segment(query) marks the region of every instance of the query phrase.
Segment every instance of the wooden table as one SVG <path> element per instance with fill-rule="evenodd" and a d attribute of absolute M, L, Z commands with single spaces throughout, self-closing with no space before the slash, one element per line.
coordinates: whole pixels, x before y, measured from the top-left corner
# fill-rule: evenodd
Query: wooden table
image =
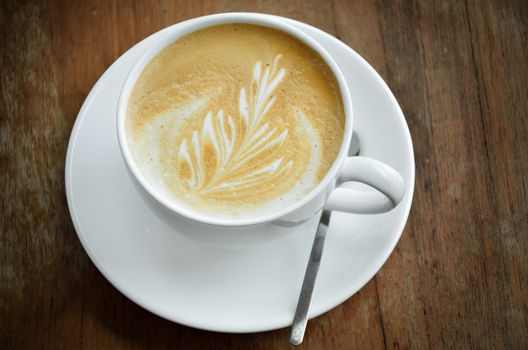
<path fill-rule="evenodd" d="M 83 251 L 70 220 L 64 191 L 64 163 L 68 138 L 79 108 L 96 80 L 113 61 L 140 39 L 170 24 L 209 13 L 232 11 L 254 11 L 278 14 L 307 22 L 339 37 L 366 58 L 386 80 L 400 102 L 411 131 L 415 148 L 417 177 L 413 207 L 403 237 L 383 269 L 362 290 L 339 307 L 310 322 L 303 349 L 445 348 L 528 349 L 528 2 L 524 1 L 441 1 L 421 2 L 399 1 L 261 1 L 250 4 L 245 1 L 67 1 L 30 2 L 2 1 L 0 13 L 0 167 L 1 171 L 0 276 L 0 349 L 146 348 L 215 349 L 286 349 L 289 329 L 257 334 L 235 335 L 206 332 L 171 323 L 148 312 L 128 300 L 106 281 Z"/>

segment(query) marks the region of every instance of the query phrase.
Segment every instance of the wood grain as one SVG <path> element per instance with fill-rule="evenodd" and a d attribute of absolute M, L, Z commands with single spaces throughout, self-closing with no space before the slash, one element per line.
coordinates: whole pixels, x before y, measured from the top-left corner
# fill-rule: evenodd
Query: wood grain
<path fill-rule="evenodd" d="M 367 59 L 388 83 L 402 106 L 414 140 L 417 176 L 413 208 L 403 237 L 383 269 L 358 293 L 336 309 L 310 322 L 303 349 L 439 348 L 528 349 L 528 78 L 528 3 L 524 1 L 445 1 L 441 2 L 381 1 L 255 1 L 95 1 L 3 1 L 0 6 L 0 191 L 0 349 L 79 348 L 287 349 L 288 330 L 242 335 L 211 333 L 170 323 L 138 307 L 113 288 L 95 268 L 78 242 L 68 213 L 64 187 L 64 161 L 69 134 L 84 98 L 103 71 L 130 46 L 153 32 L 173 23 L 205 14 L 232 11 L 254 11 L 282 15 L 312 24 L 340 38 Z"/>

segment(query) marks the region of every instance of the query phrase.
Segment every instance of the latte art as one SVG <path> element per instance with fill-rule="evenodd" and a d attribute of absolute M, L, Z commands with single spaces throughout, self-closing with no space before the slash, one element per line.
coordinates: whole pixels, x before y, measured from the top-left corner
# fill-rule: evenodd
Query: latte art
<path fill-rule="evenodd" d="M 294 162 L 280 149 L 288 135 L 288 128 L 280 130 L 265 119 L 266 114 L 273 105 L 277 97 L 272 94 L 286 74 L 284 68 L 279 68 L 278 64 L 281 56 L 277 55 L 271 69 L 268 67 L 262 72 L 262 64 L 259 60 L 254 67 L 252 81 L 249 88 L 249 98 L 244 87 L 241 88 L 239 96 L 239 115 L 236 125 L 232 116 L 225 116 L 222 110 L 218 111 L 215 118 L 210 111 L 204 119 L 202 129 L 192 132 L 192 137 L 183 139 L 178 153 L 179 171 L 181 178 L 187 180 L 187 185 L 197 194 L 211 195 L 224 197 L 223 193 L 228 192 L 230 196 L 235 192 L 241 192 L 252 189 L 256 183 L 275 179 L 288 174 Z M 269 157 L 262 159 L 261 154 L 271 153 Z"/>
<path fill-rule="evenodd" d="M 341 144 L 344 126 L 344 114 L 338 85 L 331 71 L 318 54 L 296 39 L 280 31 L 253 25 L 230 24 L 207 28 L 183 37 L 157 55 L 146 67 L 138 80 L 130 97 L 126 124 L 127 140 L 135 162 L 149 182 L 181 205 L 212 216 L 227 217 L 247 217 L 279 210 L 301 199 L 321 181 L 336 157 Z"/>

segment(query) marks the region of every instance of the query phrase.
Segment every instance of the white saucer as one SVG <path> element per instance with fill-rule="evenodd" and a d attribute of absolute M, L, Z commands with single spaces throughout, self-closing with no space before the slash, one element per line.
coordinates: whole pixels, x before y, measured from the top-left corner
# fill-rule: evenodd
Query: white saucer
<path fill-rule="evenodd" d="M 291 324 L 316 226 L 316 218 L 294 229 L 284 238 L 257 247 L 237 250 L 210 247 L 190 239 L 181 233 L 205 229 L 183 221 L 178 227 L 170 227 L 158 218 L 142 200 L 128 176 L 117 143 L 115 113 L 118 95 L 126 75 L 134 62 L 154 38 L 155 34 L 129 50 L 114 63 L 97 82 L 84 103 L 76 121 L 69 144 L 66 162 L 66 192 L 71 216 L 82 245 L 101 273 L 120 291 L 139 305 L 164 318 L 196 328 L 227 332 L 253 332 L 277 329 Z M 381 160 L 392 166 L 402 174 L 406 182 L 407 192 L 401 204 L 390 213 L 370 216 L 334 213 L 310 311 L 310 317 L 318 316 L 345 301 L 370 280 L 386 261 L 399 239 L 407 219 L 411 204 L 414 184 L 414 159 L 410 134 L 399 105 L 385 83 L 369 64 L 350 48 L 335 38 L 311 26 L 287 20 L 314 37 L 336 59 L 348 81 L 354 104 L 354 128 L 361 140 L 361 154 Z"/>

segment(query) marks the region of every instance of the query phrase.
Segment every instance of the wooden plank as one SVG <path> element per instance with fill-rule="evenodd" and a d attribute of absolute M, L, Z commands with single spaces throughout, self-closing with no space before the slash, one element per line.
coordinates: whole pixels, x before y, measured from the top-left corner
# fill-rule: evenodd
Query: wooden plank
<path fill-rule="evenodd" d="M 504 258 L 514 252 L 510 249 L 501 249 L 500 217 L 496 215 L 496 203 L 503 202 L 492 189 L 495 184 L 488 154 L 487 140 L 482 123 L 481 107 L 483 96 L 479 91 L 473 52 L 475 41 L 468 20 L 474 20 L 464 3 L 426 3 L 411 4 L 404 2 L 402 7 L 380 7 L 385 14 L 385 28 L 390 85 L 394 90 L 407 116 L 413 137 L 417 163 L 417 181 L 413 212 L 406 232 L 416 247 L 401 252 L 410 255 L 410 265 L 392 268 L 391 261 L 400 264 L 407 260 L 391 260 L 378 276 L 381 294 L 381 311 L 386 311 L 385 303 L 392 305 L 422 305 L 425 324 L 425 330 L 403 324 L 422 316 L 414 310 L 402 321 L 401 310 L 389 308 L 384 317 L 388 344 L 397 347 L 431 347 L 494 348 L 521 347 L 526 342 L 525 321 L 520 315 L 527 304 L 521 293 L 514 295 L 508 292 L 512 281 L 503 277 Z M 503 308 L 506 303 L 516 305 L 516 320 L 507 328 L 502 325 L 508 319 Z M 398 283 L 413 285 L 409 292 L 395 297 L 390 285 Z M 526 262 L 517 261 L 511 268 L 525 273 Z M 522 146 L 522 140 L 511 141 L 509 147 Z M 398 246 L 397 253 L 406 247 L 404 238 Z M 493 75 L 502 82 L 506 78 L 504 74 Z M 523 91 L 511 86 L 509 93 Z M 408 278 L 401 273 L 406 270 L 411 272 Z M 522 186 L 521 176 L 515 186 Z M 391 284 L 385 285 L 385 275 Z M 519 239 L 522 230 L 515 233 Z M 399 12 L 402 16 L 392 16 Z"/>
<path fill-rule="evenodd" d="M 78 335 L 80 331 L 82 270 L 84 254 L 72 228 L 65 199 L 63 172 L 66 147 L 74 115 L 69 116 L 65 114 L 61 85 L 62 79 L 58 52 L 54 52 L 49 20 L 43 7 L 31 3 L 2 2 L 0 15 L 2 47 L 0 58 L 0 91 L 1 145 L 0 168 L 2 172 L 0 184 L 1 194 L 0 298 L 1 302 L 0 348 L 40 348 L 43 343 L 53 344 L 62 343 L 76 347 L 80 345 Z"/>
<path fill-rule="evenodd" d="M 493 302 L 486 306 L 486 312 L 492 313 L 493 322 L 489 328 L 490 333 L 498 335 L 497 342 L 509 348 L 528 348 L 528 241 L 525 236 L 528 229 L 528 129 L 528 3 L 510 1 L 481 3 L 468 0 L 468 24 L 472 38 L 473 59 L 475 63 L 484 141 L 490 176 L 489 184 L 491 196 L 480 200 L 491 200 L 493 214 L 484 221 L 492 233 L 489 238 L 489 246 L 486 256 L 486 290 L 490 291 Z"/>

